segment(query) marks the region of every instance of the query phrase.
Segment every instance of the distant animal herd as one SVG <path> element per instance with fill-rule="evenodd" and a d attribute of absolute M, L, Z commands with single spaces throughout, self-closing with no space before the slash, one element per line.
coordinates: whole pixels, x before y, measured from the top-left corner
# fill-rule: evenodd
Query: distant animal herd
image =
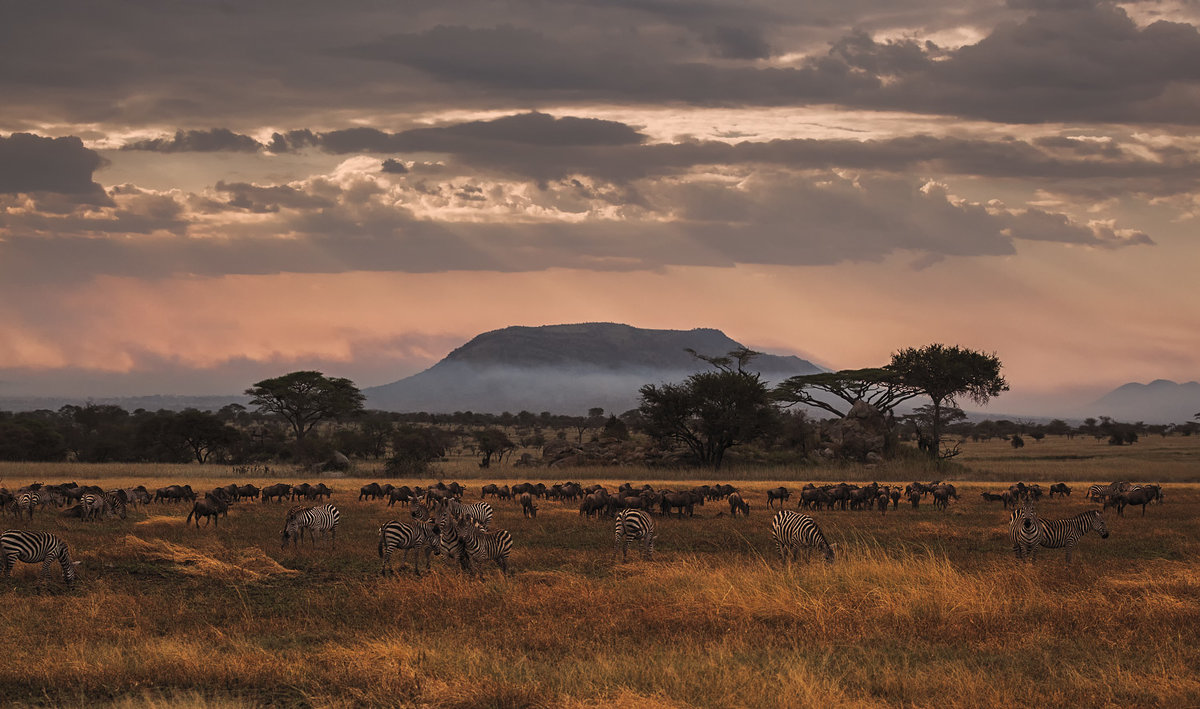
<path fill-rule="evenodd" d="M 415 553 L 414 571 L 419 577 L 422 555 L 428 572 L 434 554 L 472 575 L 491 561 L 507 576 L 514 541 L 510 531 L 492 528 L 494 510 L 486 497 L 520 506 L 524 517 L 536 519 L 540 501 L 577 504 L 580 516 L 612 519 L 614 553 L 626 560 L 629 545 L 640 546 L 643 558 L 652 559 L 657 532 L 654 516 L 694 516 L 696 507 L 725 500 L 731 517 L 748 516 L 752 509 L 738 488 L 728 484 L 700 485 L 682 491 L 625 483 L 612 490 L 602 485 L 525 483 L 481 486 L 479 502 L 466 502 L 470 490 L 462 484 L 438 482 L 428 487 L 371 483 L 360 487 L 357 502 L 386 500 L 389 508 L 399 503 L 411 510 L 407 521 L 388 520 L 379 528 L 377 550 L 383 575 L 390 574 L 392 554 L 402 550 L 404 566 L 411 551 Z M 324 484 L 223 485 L 199 495 L 188 485 L 168 485 L 151 492 L 143 486 L 109 489 L 71 482 L 54 485 L 34 483 L 12 492 L 0 487 L 0 509 L 21 521 L 32 521 L 36 511 L 51 505 L 60 517 L 92 521 L 126 517 L 128 508 L 139 505 L 192 503 L 184 524 L 218 524 L 234 504 L 247 499 L 270 503 L 294 502 L 283 519 L 282 546 L 300 544 L 306 531 L 314 548 L 318 533 L 334 548 L 341 511 L 329 501 L 335 491 Z M 959 500 L 955 485 L 938 481 L 905 485 L 807 484 L 796 491 L 782 486 L 766 491 L 765 507 L 775 511 L 770 527 L 778 556 L 785 563 L 815 551 L 832 564 L 837 546 L 828 542 L 816 520 L 804 511 L 897 510 L 902 498 L 915 509 L 928 497 L 936 509 L 947 510 L 951 500 Z M 981 498 L 1011 508 L 1009 531 L 1017 558 L 1032 561 L 1038 548 L 1065 548 L 1068 562 L 1079 539 L 1090 531 L 1109 536 L 1101 511 L 1114 507 L 1122 517 L 1126 506 L 1145 506 L 1164 499 L 1162 486 L 1122 481 L 1088 487 L 1085 498 L 1103 505 L 1066 519 L 1049 520 L 1039 517 L 1035 504 L 1046 494 L 1039 484 L 1016 483 L 999 492 L 982 492 Z M 42 565 L 42 577 L 48 576 L 57 562 L 68 586 L 76 580 L 76 562 L 71 561 L 67 544 L 49 531 L 9 530 L 0 535 L 0 565 L 6 578 L 17 561 Z M 1069 497 L 1073 490 L 1063 482 L 1049 487 L 1048 497 Z M 796 496 L 796 510 L 784 508 Z"/>

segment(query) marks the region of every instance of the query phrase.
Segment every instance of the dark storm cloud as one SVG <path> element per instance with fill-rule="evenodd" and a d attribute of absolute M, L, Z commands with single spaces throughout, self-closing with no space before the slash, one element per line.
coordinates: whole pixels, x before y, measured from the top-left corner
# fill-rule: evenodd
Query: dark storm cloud
<path fill-rule="evenodd" d="M 389 174 L 406 174 L 410 172 L 409 168 L 405 164 L 404 162 L 394 159 L 385 159 L 381 165 L 381 172 Z"/>
<path fill-rule="evenodd" d="M 178 130 L 171 139 L 148 139 L 127 144 L 121 149 L 151 151 L 168 153 L 183 152 L 212 152 L 223 151 L 254 152 L 260 150 L 263 146 L 251 137 L 235 133 L 227 129 L 218 128 L 207 130 Z"/>
<path fill-rule="evenodd" d="M 828 172 L 819 176 L 769 171 L 741 180 L 736 187 L 728 181 L 654 183 L 644 188 L 643 206 L 620 221 L 596 217 L 578 221 L 431 221 L 396 205 L 402 194 L 323 183 L 310 184 L 307 197 L 293 187 L 221 186 L 258 213 L 279 212 L 269 223 L 223 223 L 211 235 L 197 226 L 185 228 L 176 200 L 127 188 L 114 196 L 121 208 L 109 214 L 46 218 L 40 226 L 25 219 L 0 244 L 0 279 L 15 283 L 31 277 L 76 280 L 102 275 L 151 278 L 182 274 L 336 273 L 350 271 L 430 272 L 452 270 L 534 271 L 560 267 L 596 270 L 643 270 L 679 265 L 730 266 L 740 263 L 818 265 L 852 261 L 877 261 L 897 252 L 909 252 L 927 261 L 948 257 L 1012 254 L 1018 238 L 1112 247 L 1149 242 L 1149 237 L 1084 226 L 1060 214 L 1031 210 L 1009 211 L 951 199 L 942 187 L 905 178 L 847 179 Z M 441 188 L 437 195 L 460 206 L 508 202 L 502 188 L 466 183 Z M 572 192 L 589 187 L 576 183 L 553 187 Z M 129 233 L 154 234 L 143 238 L 127 238 Z M 122 238 L 97 238 L 118 231 Z"/>
<path fill-rule="evenodd" d="M 523 91 L 531 90 L 563 97 L 649 101 L 681 101 L 702 104 L 734 103 L 781 104 L 839 100 L 879 86 L 878 78 L 852 70 L 843 62 L 820 57 L 797 68 L 769 68 L 729 67 L 663 57 L 659 46 L 634 46 L 632 51 L 618 51 L 603 47 L 571 45 L 536 30 L 511 26 L 485 28 L 439 26 L 427 31 L 393 36 L 349 50 L 353 55 L 413 67 L 441 80 Z"/>
<path fill-rule="evenodd" d="M 277 212 L 284 208 L 289 209 L 321 209 L 334 206 L 335 202 L 327 197 L 316 195 L 287 185 L 261 186 L 244 183 L 228 183 L 219 180 L 215 186 L 216 191 L 228 194 L 229 198 L 226 204 L 231 207 L 257 213 L 270 213 Z"/>
<path fill-rule="evenodd" d="M 78 137 L 50 138 L 24 133 L 17 133 L 7 137 L 0 136 L 0 194 L 43 192 L 75 194 L 93 194 L 102 193 L 100 186 L 92 180 L 92 173 L 104 164 L 103 159 L 95 152 L 85 147 Z"/>

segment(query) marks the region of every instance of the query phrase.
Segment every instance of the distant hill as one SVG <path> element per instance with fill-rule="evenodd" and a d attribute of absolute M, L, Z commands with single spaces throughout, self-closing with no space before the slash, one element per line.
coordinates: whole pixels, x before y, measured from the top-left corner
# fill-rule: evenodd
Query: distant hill
<path fill-rule="evenodd" d="M 514 326 L 480 334 L 427 370 L 390 384 L 363 389 L 369 409 L 439 412 L 470 411 L 489 413 L 528 411 L 581 415 L 594 406 L 616 414 L 637 406 L 637 391 L 643 384 L 679 381 L 710 366 L 687 353 L 687 348 L 708 356 L 722 355 L 743 346 L 717 329 L 653 330 L 612 323 L 587 323 L 533 327 Z M 751 368 L 773 383 L 790 376 L 825 371 L 797 356 L 763 355 L 752 360 Z"/>
<path fill-rule="evenodd" d="M 1148 423 L 1183 423 L 1191 420 L 1196 413 L 1200 413 L 1200 383 L 1193 381 L 1182 383 L 1161 379 L 1146 384 L 1129 383 L 1117 388 L 1091 404 L 1089 408 L 1093 416 L 1105 415 L 1121 421 L 1144 421 Z"/>
<path fill-rule="evenodd" d="M 240 393 L 228 395 L 153 395 L 120 397 L 10 396 L 0 396 L 0 411 L 28 411 L 47 410 L 56 411 L 65 405 L 84 406 L 88 404 L 118 406 L 130 412 L 142 409 L 149 411 L 167 410 L 180 411 L 190 408 L 206 411 L 216 411 L 229 404 L 236 403 L 247 407 L 251 398 Z"/>

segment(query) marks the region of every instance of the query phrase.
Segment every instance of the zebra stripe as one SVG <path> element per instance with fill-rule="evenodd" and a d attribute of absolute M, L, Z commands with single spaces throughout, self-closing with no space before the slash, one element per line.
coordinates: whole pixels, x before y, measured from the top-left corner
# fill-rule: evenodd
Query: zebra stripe
<path fill-rule="evenodd" d="M 780 510 L 773 518 L 771 527 L 774 540 L 782 562 L 786 564 L 793 560 L 797 560 L 799 551 L 803 548 L 807 559 L 813 549 L 820 551 L 828 564 L 834 561 L 833 547 L 827 541 L 820 527 L 812 517 L 789 510 Z"/>
<path fill-rule="evenodd" d="M 469 516 L 479 522 L 485 531 L 489 528 L 494 512 L 492 507 L 489 503 L 481 502 L 463 505 L 457 498 L 448 498 L 446 503 L 451 514 L 457 517 Z"/>
<path fill-rule="evenodd" d="M 1028 558 L 1032 562 L 1034 558 L 1034 554 L 1042 539 L 1042 525 L 1031 502 L 1024 502 L 1014 509 L 1010 517 L 1010 534 L 1013 544 L 1013 549 L 1018 559 Z"/>
<path fill-rule="evenodd" d="M 391 555 L 397 548 L 404 551 L 402 563 L 406 566 L 409 550 L 417 550 L 415 566 L 416 576 L 420 576 L 420 552 L 423 550 L 426 562 L 427 572 L 430 568 L 430 557 L 432 553 L 440 553 L 437 548 L 439 543 L 439 527 L 429 522 L 403 523 L 394 520 L 385 523 L 379 528 L 378 555 L 383 559 L 381 573 L 386 575 L 391 573 Z"/>
<path fill-rule="evenodd" d="M 1108 486 L 1096 485 L 1092 485 L 1088 489 L 1085 499 L 1089 499 L 1099 501 L 1103 500 L 1107 493 Z"/>
<path fill-rule="evenodd" d="M 108 498 L 104 495 L 100 495 L 92 493 L 87 493 L 81 496 L 80 501 L 82 508 L 81 520 L 95 520 L 98 515 L 109 511 L 111 508 Z"/>
<path fill-rule="evenodd" d="M 1109 534 L 1100 512 L 1096 510 L 1090 510 L 1069 518 L 1057 520 L 1047 520 L 1039 519 L 1041 538 L 1040 543 L 1043 548 L 1065 548 L 1067 563 L 1071 560 L 1072 552 L 1079 539 L 1092 529 L 1096 530 L 1102 538 L 1107 538 Z"/>
<path fill-rule="evenodd" d="M 70 585 L 76 580 L 75 564 L 71 561 L 67 544 L 51 533 L 19 530 L 9 530 L 0 535 L 0 567 L 5 577 L 9 576 L 17 560 L 27 563 L 42 563 L 41 576 L 48 577 L 54 562 L 58 561 L 61 566 L 64 582 Z"/>
<path fill-rule="evenodd" d="M 513 541 L 511 534 L 505 530 L 487 531 L 475 518 L 467 516 L 461 519 L 456 531 L 463 545 L 463 549 L 473 565 L 489 560 L 495 561 L 504 576 L 509 573 L 507 561 L 512 549 Z M 469 572 L 474 573 L 474 568 L 468 567 Z"/>
<path fill-rule="evenodd" d="M 26 492 L 19 495 L 16 501 L 16 514 L 18 519 L 22 519 L 23 511 L 27 510 L 29 519 L 31 522 L 34 515 L 34 510 L 40 503 L 40 495 L 36 492 Z"/>
<path fill-rule="evenodd" d="M 336 531 L 340 518 L 340 514 L 336 507 L 330 504 L 298 510 L 294 514 L 290 512 L 283 531 L 282 547 L 286 548 L 287 540 L 291 538 L 295 546 L 303 534 L 303 529 L 308 529 L 311 543 L 315 546 L 315 532 L 320 531 L 323 538 L 328 530 L 331 537 L 331 545 L 336 549 Z"/>
<path fill-rule="evenodd" d="M 614 554 L 620 552 L 623 561 L 627 558 L 627 549 L 629 542 L 639 539 L 643 540 L 643 558 L 647 560 L 652 559 L 654 542 L 656 535 L 655 523 L 648 513 L 641 510 L 631 509 L 623 509 L 616 516 L 614 528 L 615 544 Z"/>

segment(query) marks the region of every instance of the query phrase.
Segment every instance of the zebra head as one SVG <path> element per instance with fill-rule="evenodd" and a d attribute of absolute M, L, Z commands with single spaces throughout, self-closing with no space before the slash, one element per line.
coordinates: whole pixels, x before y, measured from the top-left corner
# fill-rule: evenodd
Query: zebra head
<path fill-rule="evenodd" d="M 1101 514 L 1099 511 L 1092 511 L 1095 513 L 1091 515 L 1091 528 L 1095 530 L 1100 534 L 1101 538 L 1108 538 L 1109 532 Z"/>
<path fill-rule="evenodd" d="M 828 564 L 832 564 L 835 557 L 835 550 L 838 548 L 838 544 L 827 544 L 821 550 L 824 556 L 825 562 Z"/>
<path fill-rule="evenodd" d="M 1014 522 L 1020 525 L 1024 530 L 1032 530 L 1038 525 L 1036 512 L 1031 499 L 1025 498 L 1023 502 L 1012 513 Z"/>

